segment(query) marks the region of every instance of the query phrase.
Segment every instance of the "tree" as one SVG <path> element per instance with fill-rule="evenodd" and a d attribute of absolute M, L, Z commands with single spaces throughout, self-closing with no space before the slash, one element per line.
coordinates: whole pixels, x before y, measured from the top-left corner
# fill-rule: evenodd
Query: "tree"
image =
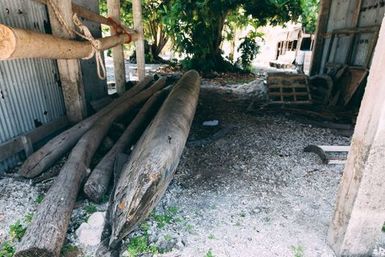
<path fill-rule="evenodd" d="M 184 53 L 188 56 L 182 64 L 187 68 L 192 68 L 200 70 L 204 72 L 217 71 L 228 71 L 234 70 L 234 65 L 223 59 L 220 47 L 223 38 L 223 30 L 229 14 L 242 8 L 243 14 L 250 21 L 259 26 L 269 23 L 274 24 L 280 24 L 290 20 L 296 20 L 300 17 L 302 9 L 301 10 L 300 0 L 194 0 L 172 0 L 171 9 L 165 19 L 170 31 L 173 35 L 174 43 L 178 50 Z"/>
<path fill-rule="evenodd" d="M 306 33 L 314 33 L 316 29 L 317 22 L 319 10 L 320 0 L 301 0 L 301 9 L 302 7 L 301 21 L 304 29 Z"/>
<path fill-rule="evenodd" d="M 170 8 L 170 0 L 144 0 L 142 6 L 142 12 L 144 31 L 144 37 L 150 44 L 149 52 L 146 52 L 147 56 L 145 58 L 151 61 L 162 61 L 159 55 L 167 43 L 168 42 L 168 38 L 166 29 L 164 25 L 163 18 L 167 15 Z M 121 0 L 121 19 L 126 25 L 131 26 L 133 25 L 132 4 L 132 0 Z M 107 14 L 106 0 L 102 0 L 100 3 L 100 9 L 102 14 Z"/>

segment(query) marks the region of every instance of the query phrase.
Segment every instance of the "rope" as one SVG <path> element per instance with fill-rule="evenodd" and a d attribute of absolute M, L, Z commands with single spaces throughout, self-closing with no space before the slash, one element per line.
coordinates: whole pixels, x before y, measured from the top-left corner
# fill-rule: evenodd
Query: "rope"
<path fill-rule="evenodd" d="M 51 7 L 55 15 L 59 22 L 71 36 L 77 35 L 82 38 L 90 42 L 92 49 L 90 55 L 82 59 L 89 59 L 95 56 L 96 63 L 97 67 L 97 72 L 99 79 L 104 80 L 106 79 L 106 69 L 104 65 L 100 48 L 100 41 L 95 39 L 92 35 L 88 27 L 83 24 L 75 13 L 73 16 L 73 22 L 78 28 L 80 32 L 75 30 L 70 27 L 61 14 L 60 11 L 56 5 L 52 0 L 47 0 L 47 4 Z"/>

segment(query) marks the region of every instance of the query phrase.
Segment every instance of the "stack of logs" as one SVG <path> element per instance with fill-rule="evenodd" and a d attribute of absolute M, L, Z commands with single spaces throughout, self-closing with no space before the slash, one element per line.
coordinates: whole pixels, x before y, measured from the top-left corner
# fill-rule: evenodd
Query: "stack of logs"
<path fill-rule="evenodd" d="M 110 194 L 109 210 L 106 216 L 109 234 L 106 248 L 115 248 L 121 240 L 131 232 L 139 222 L 146 218 L 162 196 L 171 180 L 177 166 L 188 135 L 197 104 L 201 79 L 196 71 L 189 71 L 173 86 L 167 86 L 165 77 L 154 81 L 153 77 L 147 77 L 114 101 L 96 113 L 55 137 L 28 158 L 20 169 L 20 175 L 27 178 L 33 178 L 41 174 L 69 151 L 69 156 L 39 207 L 18 248 L 15 256 L 59 256 L 61 248 L 64 242 L 72 211 L 82 186 L 84 192 L 91 201 L 99 202 L 104 195 Z M 139 106 L 143 106 L 112 147 L 91 171 L 90 166 L 96 152 L 114 123 Z M 113 168 L 118 155 L 133 149 L 129 158 L 120 171 Z M 110 187 L 115 180 L 112 193 L 107 192 Z"/>

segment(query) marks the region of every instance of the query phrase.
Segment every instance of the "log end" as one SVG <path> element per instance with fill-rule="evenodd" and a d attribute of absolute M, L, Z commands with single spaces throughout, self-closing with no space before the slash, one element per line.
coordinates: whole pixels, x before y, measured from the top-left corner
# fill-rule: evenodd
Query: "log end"
<path fill-rule="evenodd" d="M 106 193 L 107 189 L 104 185 L 100 184 L 93 183 L 93 181 L 89 180 L 88 179 L 85 185 L 83 190 L 87 197 L 87 198 L 96 203 L 100 203 L 104 194 Z"/>
<path fill-rule="evenodd" d="M 2 24 L 0 24 L 0 60 L 5 60 L 10 59 L 16 48 L 16 36 L 13 30 L 9 27 Z"/>
<path fill-rule="evenodd" d="M 35 256 L 44 257 L 50 257 L 55 256 L 55 253 L 52 252 L 47 250 L 48 249 L 34 248 L 28 248 L 28 249 L 17 251 L 14 256 L 15 257 L 37 257 Z"/>

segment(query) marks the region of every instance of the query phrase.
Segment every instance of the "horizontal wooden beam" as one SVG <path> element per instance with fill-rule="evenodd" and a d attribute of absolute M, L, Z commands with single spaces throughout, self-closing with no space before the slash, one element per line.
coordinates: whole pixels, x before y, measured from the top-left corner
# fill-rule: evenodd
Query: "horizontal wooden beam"
<path fill-rule="evenodd" d="M 72 11 L 77 14 L 81 17 L 94 22 L 110 26 L 114 26 L 116 25 L 118 21 L 110 19 L 94 12 L 89 10 L 86 8 L 77 4 L 73 3 L 72 4 Z M 132 32 L 132 34 L 136 33 L 136 31 L 121 24 L 118 24 L 125 30 L 123 31 L 116 31 L 119 33 L 127 32 L 131 34 Z M 35 1 L 46 5 L 47 4 L 47 0 L 33 0 Z"/>
<path fill-rule="evenodd" d="M 0 60 L 6 60 L 22 58 L 38 58 L 61 59 L 79 59 L 88 57 L 92 55 L 93 51 L 92 44 L 88 41 L 78 41 L 70 39 L 66 39 L 47 34 L 21 29 L 13 28 L 0 24 L 0 51 Z M 98 50 L 102 51 L 122 44 L 131 42 L 133 40 L 137 40 L 137 35 L 121 34 L 118 35 L 97 39 L 98 46 Z"/>
<path fill-rule="evenodd" d="M 59 130 L 64 128 L 68 126 L 69 124 L 67 117 L 62 117 L 55 121 L 41 126 L 37 128 L 32 131 L 20 136 L 14 138 L 4 143 L 0 144 L 0 162 L 22 151 L 26 152 L 26 156 L 30 155 L 33 151 L 32 144 L 36 143 Z"/>

